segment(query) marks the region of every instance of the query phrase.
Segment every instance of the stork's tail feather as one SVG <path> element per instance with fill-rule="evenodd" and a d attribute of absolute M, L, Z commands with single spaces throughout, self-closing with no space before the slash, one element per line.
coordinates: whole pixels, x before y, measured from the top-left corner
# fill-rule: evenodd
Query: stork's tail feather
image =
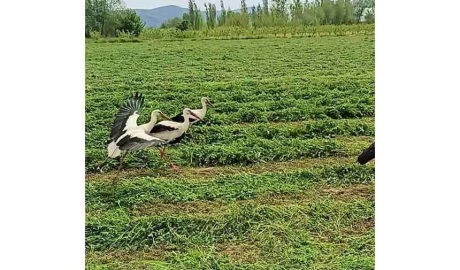
<path fill-rule="evenodd" d="M 112 141 L 108 146 L 107 148 L 108 152 L 108 157 L 113 158 L 118 157 L 121 153 L 121 151 L 114 141 Z"/>

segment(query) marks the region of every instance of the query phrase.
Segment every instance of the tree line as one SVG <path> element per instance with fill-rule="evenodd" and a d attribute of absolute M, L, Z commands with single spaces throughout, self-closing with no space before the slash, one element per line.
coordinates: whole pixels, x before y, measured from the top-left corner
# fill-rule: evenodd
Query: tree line
<path fill-rule="evenodd" d="M 188 4 L 189 8 L 188 13 L 185 13 L 182 18 L 175 18 L 164 23 L 160 28 L 170 28 L 174 27 L 184 31 L 188 29 L 198 30 L 206 28 L 211 29 L 218 27 L 231 27 L 254 28 L 284 26 L 332 25 L 350 24 L 366 22 L 369 23 L 374 23 L 375 17 L 375 0 L 319 0 L 311 1 L 293 0 L 288 2 L 288 0 L 272 0 L 270 5 L 268 0 L 264 0 L 256 6 L 248 7 L 245 0 L 241 0 L 240 12 L 235 12 L 229 7 L 225 8 L 224 0 L 220 0 L 220 15 L 217 15 L 216 4 L 205 3 L 205 21 L 202 17 L 201 11 L 197 6 L 194 0 L 189 0 Z"/>
<path fill-rule="evenodd" d="M 118 36 L 122 33 L 135 36 L 138 36 L 142 30 L 145 24 L 141 20 L 134 10 L 126 8 L 122 1 L 123 0 L 86 0 L 85 5 L 85 36 L 88 37 L 91 35 L 110 36 Z"/>

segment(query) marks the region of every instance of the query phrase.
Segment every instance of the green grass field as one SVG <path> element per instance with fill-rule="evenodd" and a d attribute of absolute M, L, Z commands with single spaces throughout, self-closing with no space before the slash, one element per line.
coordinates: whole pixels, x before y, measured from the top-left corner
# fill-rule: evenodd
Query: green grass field
<path fill-rule="evenodd" d="M 374 140 L 374 80 L 374 36 L 366 34 L 344 36 L 301 38 L 274 38 L 239 40 L 160 40 L 135 43 L 106 43 L 87 40 L 86 48 L 86 269 L 374 269 L 374 163 L 359 167 L 354 163 L 358 154 Z M 96 166 L 106 158 L 106 143 L 117 108 L 135 91 L 143 93 L 147 98 L 138 123 L 146 122 L 153 108 L 173 116 L 185 107 L 198 108 L 201 96 L 208 96 L 214 104 L 203 123 L 197 124 L 182 143 L 167 149 L 168 155 L 182 168 L 176 173 L 162 162 L 156 149 L 129 154 L 125 160 L 126 171 L 117 172 L 117 160 L 111 160 L 100 174 Z"/>

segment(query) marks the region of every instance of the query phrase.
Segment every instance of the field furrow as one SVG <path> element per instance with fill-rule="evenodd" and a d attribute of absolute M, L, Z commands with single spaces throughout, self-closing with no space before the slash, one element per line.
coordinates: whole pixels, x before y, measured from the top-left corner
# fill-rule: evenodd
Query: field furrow
<path fill-rule="evenodd" d="M 107 209 L 113 207 L 134 207 L 140 204 L 156 202 L 181 202 L 201 200 L 229 200 L 253 198 L 266 193 L 287 193 L 300 190 L 309 189 L 311 185 L 315 183 L 334 184 L 371 183 L 373 178 L 373 168 L 363 168 L 356 165 L 339 165 L 327 167 L 316 167 L 285 172 L 271 173 L 226 175 L 203 179 L 187 179 L 142 177 L 133 179 L 135 181 L 122 181 L 115 187 L 102 181 L 94 181 L 87 183 L 86 194 L 87 210 L 93 209 Z"/>
<path fill-rule="evenodd" d="M 167 167 L 162 170 L 155 170 L 144 168 L 127 169 L 122 171 L 115 170 L 102 173 L 98 172 L 86 174 L 86 182 L 103 182 L 110 183 L 114 180 L 123 181 L 129 181 L 138 177 L 172 178 L 187 181 L 194 180 L 199 181 L 202 179 L 209 179 L 216 176 L 227 175 L 252 174 L 258 174 L 266 172 L 287 172 L 321 166 L 327 166 L 350 165 L 356 162 L 356 156 L 349 157 L 337 157 L 315 158 L 303 158 L 289 161 L 258 163 L 250 164 L 245 166 L 237 165 L 231 165 L 211 167 L 202 167 L 196 166 L 182 167 L 177 172 Z"/>

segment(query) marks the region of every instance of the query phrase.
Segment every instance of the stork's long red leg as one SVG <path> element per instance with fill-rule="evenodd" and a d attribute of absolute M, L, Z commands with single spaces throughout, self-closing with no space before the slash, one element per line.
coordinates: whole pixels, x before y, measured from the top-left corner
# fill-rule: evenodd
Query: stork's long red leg
<path fill-rule="evenodd" d="M 163 147 L 161 148 L 160 149 L 160 154 L 161 158 L 171 166 L 174 171 L 176 171 L 180 168 L 177 165 L 173 164 L 169 157 L 166 155 L 165 148 Z"/>
<path fill-rule="evenodd" d="M 166 148 L 162 147 L 159 149 L 160 153 L 160 156 L 164 161 L 166 157 L 165 149 Z"/>

